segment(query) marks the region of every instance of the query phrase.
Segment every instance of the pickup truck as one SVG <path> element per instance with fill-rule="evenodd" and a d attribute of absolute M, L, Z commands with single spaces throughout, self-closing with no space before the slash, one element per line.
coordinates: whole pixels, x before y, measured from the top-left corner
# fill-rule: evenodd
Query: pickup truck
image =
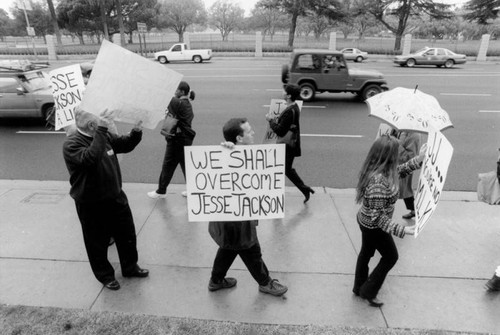
<path fill-rule="evenodd" d="M 312 101 L 316 93 L 329 92 L 333 93 L 340 92 L 350 92 L 355 94 L 364 100 L 372 96 L 388 89 L 387 82 L 383 77 L 381 72 L 370 70 L 365 70 L 353 68 L 349 69 L 346 64 L 344 56 L 341 52 L 319 49 L 297 49 L 292 52 L 290 62 L 282 66 L 281 80 L 284 85 L 288 83 L 298 85 L 301 89 L 300 97 L 304 101 Z"/>
<path fill-rule="evenodd" d="M 154 58 L 163 64 L 167 63 L 171 61 L 192 61 L 196 63 L 200 63 L 211 59 L 212 53 L 212 49 L 202 49 L 190 50 L 184 42 L 175 44 L 168 50 L 154 53 Z"/>

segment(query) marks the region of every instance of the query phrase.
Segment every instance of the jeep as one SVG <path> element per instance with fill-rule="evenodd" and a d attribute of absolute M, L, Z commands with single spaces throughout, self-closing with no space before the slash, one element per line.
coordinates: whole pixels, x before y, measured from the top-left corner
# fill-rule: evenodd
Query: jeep
<path fill-rule="evenodd" d="M 349 92 L 354 93 L 364 100 L 383 91 L 388 90 L 387 83 L 380 72 L 370 70 L 352 69 L 348 69 L 346 62 L 342 53 L 337 51 L 306 49 L 300 49 L 292 52 L 289 64 L 282 66 L 282 80 L 283 84 L 297 84 L 301 89 L 300 96 L 303 101 L 312 101 L 316 93 L 329 92 L 333 93 L 342 92 Z"/>

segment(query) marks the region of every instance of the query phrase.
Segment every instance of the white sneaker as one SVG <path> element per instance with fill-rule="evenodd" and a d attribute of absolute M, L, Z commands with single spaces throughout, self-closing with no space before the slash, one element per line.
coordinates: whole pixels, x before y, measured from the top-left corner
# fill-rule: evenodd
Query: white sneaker
<path fill-rule="evenodd" d="M 148 192 L 147 195 L 151 198 L 156 199 L 161 198 L 165 198 L 168 196 L 165 194 L 160 194 L 155 191 L 150 191 L 152 192 Z"/>
<path fill-rule="evenodd" d="M 182 191 L 181 193 L 183 197 L 187 197 L 188 196 L 187 191 Z"/>

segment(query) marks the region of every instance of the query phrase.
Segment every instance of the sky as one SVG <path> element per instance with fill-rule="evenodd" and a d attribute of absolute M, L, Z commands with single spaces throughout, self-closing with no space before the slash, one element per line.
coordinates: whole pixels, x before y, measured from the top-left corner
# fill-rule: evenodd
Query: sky
<path fill-rule="evenodd" d="M 238 3 L 245 11 L 245 16 L 249 16 L 251 11 L 254 7 L 258 0 L 231 0 L 235 3 Z M 2 8 L 9 12 L 9 8 L 11 7 L 15 0 L 0 0 L 0 8 Z M 469 0 L 435 0 L 438 2 L 443 2 L 441 3 L 460 5 L 468 1 Z M 201 0 L 205 3 L 205 7 L 208 9 L 212 4 L 216 2 L 216 0 Z M 43 0 L 34 0 L 37 1 L 45 1 Z M 55 3 L 58 0 L 54 0 Z"/>

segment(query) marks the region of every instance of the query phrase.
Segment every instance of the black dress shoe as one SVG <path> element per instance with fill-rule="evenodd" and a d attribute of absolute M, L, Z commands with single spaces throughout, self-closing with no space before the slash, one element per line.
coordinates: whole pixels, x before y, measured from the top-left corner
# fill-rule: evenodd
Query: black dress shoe
<path fill-rule="evenodd" d="M 141 268 L 137 266 L 135 270 L 133 272 L 127 273 L 123 273 L 123 277 L 136 277 L 141 278 L 148 277 L 149 273 L 149 270 L 145 269 L 141 269 Z"/>
<path fill-rule="evenodd" d="M 120 289 L 120 285 L 118 281 L 117 280 L 113 280 L 104 284 L 105 287 L 111 290 L 113 290 L 115 291 Z"/>
<path fill-rule="evenodd" d="M 370 306 L 375 307 L 381 307 L 384 303 L 378 299 L 376 298 L 372 298 L 374 299 L 367 299 L 369 303 Z"/>
<path fill-rule="evenodd" d="M 304 203 L 305 203 L 310 199 L 310 195 L 315 193 L 315 192 L 312 188 L 308 187 L 305 190 L 304 194 L 305 198 Z"/>

